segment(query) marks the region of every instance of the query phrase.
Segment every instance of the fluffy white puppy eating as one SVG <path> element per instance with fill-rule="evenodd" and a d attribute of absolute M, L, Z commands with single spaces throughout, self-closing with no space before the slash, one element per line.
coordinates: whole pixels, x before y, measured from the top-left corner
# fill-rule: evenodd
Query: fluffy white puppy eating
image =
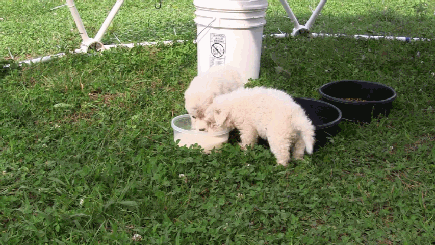
<path fill-rule="evenodd" d="M 309 155 L 313 152 L 315 128 L 303 109 L 286 93 L 275 89 L 260 87 L 253 88 L 241 88 L 229 93 L 217 96 L 214 100 L 207 113 L 214 115 L 206 120 L 210 122 L 215 121 L 216 125 L 228 128 L 237 128 L 240 132 L 241 146 L 244 150 L 248 146 L 256 143 L 258 136 L 262 138 L 267 139 L 271 150 L 277 160 L 278 164 L 286 166 L 290 158 L 290 150 L 292 149 L 293 158 L 302 160 L 305 149 Z"/>
<path fill-rule="evenodd" d="M 242 81 L 239 72 L 234 67 L 227 65 L 222 66 L 212 66 L 205 74 L 195 77 L 190 84 L 188 89 L 185 92 L 185 108 L 191 117 L 192 129 L 203 131 L 209 130 L 213 132 L 214 126 L 204 120 L 206 110 L 213 103 L 213 98 L 218 95 L 230 92 L 244 86 L 244 81 Z"/>

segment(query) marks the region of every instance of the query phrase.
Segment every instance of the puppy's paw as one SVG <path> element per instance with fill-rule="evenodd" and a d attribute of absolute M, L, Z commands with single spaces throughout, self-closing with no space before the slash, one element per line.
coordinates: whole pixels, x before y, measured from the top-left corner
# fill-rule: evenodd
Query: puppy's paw
<path fill-rule="evenodd" d="M 239 143 L 240 148 L 244 151 L 247 150 L 247 145 L 242 143 Z"/>
<path fill-rule="evenodd" d="M 304 155 L 294 155 L 293 158 L 295 160 L 304 160 Z"/>
<path fill-rule="evenodd" d="M 277 165 L 280 166 L 281 165 L 285 167 L 287 167 L 288 164 L 287 161 L 277 161 Z"/>

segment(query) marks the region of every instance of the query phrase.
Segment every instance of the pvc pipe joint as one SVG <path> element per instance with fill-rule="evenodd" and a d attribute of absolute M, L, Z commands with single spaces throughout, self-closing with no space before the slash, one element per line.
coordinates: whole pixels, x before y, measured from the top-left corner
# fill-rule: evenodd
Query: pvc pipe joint
<path fill-rule="evenodd" d="M 80 52 L 86 53 L 89 49 L 89 48 L 94 49 L 97 51 L 101 51 L 106 50 L 106 49 L 105 45 L 101 42 L 93 38 L 89 38 L 88 40 L 82 42 L 80 49 Z"/>

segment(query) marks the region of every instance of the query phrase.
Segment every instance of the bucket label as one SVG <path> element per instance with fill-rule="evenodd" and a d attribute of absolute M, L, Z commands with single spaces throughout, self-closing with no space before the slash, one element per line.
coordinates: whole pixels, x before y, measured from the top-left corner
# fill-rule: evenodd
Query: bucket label
<path fill-rule="evenodd" d="M 220 34 L 210 33 L 211 57 L 210 55 L 210 67 L 215 66 L 221 65 L 225 64 L 226 41 L 226 39 L 225 34 Z"/>

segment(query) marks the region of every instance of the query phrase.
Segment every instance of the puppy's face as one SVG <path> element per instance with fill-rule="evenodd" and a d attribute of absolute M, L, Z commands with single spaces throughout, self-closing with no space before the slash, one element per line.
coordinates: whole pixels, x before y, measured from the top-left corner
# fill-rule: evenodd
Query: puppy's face
<path fill-rule="evenodd" d="M 222 128 L 219 128 L 216 124 L 215 120 L 214 119 L 212 106 L 209 106 L 205 111 L 202 116 L 201 118 L 196 118 L 196 126 L 198 130 L 202 131 L 213 132 L 217 132 L 222 130 Z"/>
<path fill-rule="evenodd" d="M 207 125 L 207 121 L 205 121 L 203 110 L 199 110 L 195 108 L 193 111 L 192 109 L 190 113 L 189 113 L 191 117 L 191 125 L 192 129 L 202 131 L 207 131 L 208 126 Z"/>
<path fill-rule="evenodd" d="M 191 128 L 195 130 L 203 131 L 207 131 L 210 129 L 211 125 L 209 119 L 211 117 L 206 117 L 206 115 L 205 115 L 207 107 L 211 104 L 211 100 L 205 100 L 202 97 L 195 94 L 185 95 L 185 107 L 191 118 Z"/>
<path fill-rule="evenodd" d="M 200 115 L 195 117 L 194 119 L 191 115 L 191 120 L 196 130 L 210 132 L 217 132 L 223 129 L 221 128 L 220 128 L 216 125 L 213 114 L 213 111 L 210 106 L 204 113 L 200 113 L 196 115 Z"/>

